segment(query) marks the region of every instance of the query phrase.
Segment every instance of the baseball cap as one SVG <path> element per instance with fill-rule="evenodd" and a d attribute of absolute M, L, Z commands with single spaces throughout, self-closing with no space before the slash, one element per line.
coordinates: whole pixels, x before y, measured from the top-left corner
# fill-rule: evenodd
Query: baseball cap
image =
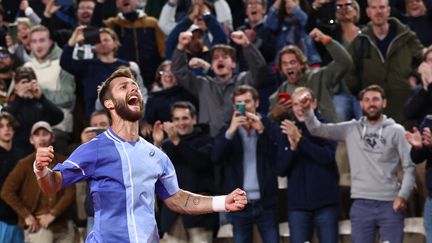
<path fill-rule="evenodd" d="M 5 58 L 10 57 L 10 54 L 7 48 L 2 46 L 0 46 L 0 58 Z"/>
<path fill-rule="evenodd" d="M 32 127 L 31 131 L 31 135 L 33 135 L 38 129 L 42 128 L 48 131 L 48 132 L 53 133 L 53 131 L 50 125 L 50 124 L 45 121 L 38 121 L 40 122 L 36 122 Z"/>

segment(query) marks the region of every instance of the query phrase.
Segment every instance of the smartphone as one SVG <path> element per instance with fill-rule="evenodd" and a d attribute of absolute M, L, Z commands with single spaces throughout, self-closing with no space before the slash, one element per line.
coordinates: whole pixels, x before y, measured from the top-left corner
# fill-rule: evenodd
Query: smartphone
<path fill-rule="evenodd" d="M 245 116 L 246 114 L 245 104 L 243 103 L 237 103 L 236 106 L 236 111 L 238 111 L 239 112 L 241 116 Z"/>
<path fill-rule="evenodd" d="M 17 31 L 17 24 L 10 24 L 8 27 L 8 34 L 11 36 L 13 43 L 17 43 L 18 42 Z"/>
<path fill-rule="evenodd" d="M 73 0 L 55 0 L 55 5 L 65 7 L 71 6 L 73 4 Z"/>
<path fill-rule="evenodd" d="M 289 93 L 285 92 L 279 92 L 278 95 L 278 99 L 282 101 L 283 102 L 285 102 L 291 99 L 291 95 Z"/>
<path fill-rule="evenodd" d="M 100 42 L 99 28 L 91 26 L 84 28 L 84 43 L 87 44 L 94 45 Z"/>
<path fill-rule="evenodd" d="M 97 134 L 98 135 L 106 131 L 106 129 L 99 127 L 90 127 L 88 130 Z"/>

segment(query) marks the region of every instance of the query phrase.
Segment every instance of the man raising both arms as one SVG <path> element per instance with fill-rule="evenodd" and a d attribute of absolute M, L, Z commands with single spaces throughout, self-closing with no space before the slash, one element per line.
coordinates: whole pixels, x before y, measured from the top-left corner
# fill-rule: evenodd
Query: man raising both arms
<path fill-rule="evenodd" d="M 112 118 L 112 127 L 87 143 L 82 145 L 75 150 L 66 161 L 54 167 L 52 171 L 47 168 L 53 157 L 53 147 L 38 148 L 34 165 L 34 169 L 41 190 L 46 193 L 52 193 L 66 186 L 81 180 L 89 180 L 91 196 L 93 200 L 95 212 L 95 222 L 93 231 L 88 236 L 86 242 L 159 242 L 156 221 L 154 217 L 154 193 L 158 195 L 171 210 L 181 213 L 194 214 L 201 214 L 220 211 L 238 211 L 243 209 L 247 203 L 246 193 L 238 188 L 226 196 L 213 197 L 198 195 L 178 188 L 176 173 L 170 160 L 163 152 L 140 137 L 138 121 L 143 115 L 144 108 L 140 91 L 129 69 L 118 69 L 99 87 L 98 92 L 100 101 Z"/>

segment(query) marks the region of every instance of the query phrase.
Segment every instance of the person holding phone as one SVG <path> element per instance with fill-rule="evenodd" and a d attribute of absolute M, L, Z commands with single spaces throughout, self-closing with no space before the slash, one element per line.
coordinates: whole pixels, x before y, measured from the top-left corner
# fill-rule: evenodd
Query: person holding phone
<path fill-rule="evenodd" d="M 219 132 L 215 138 L 212 153 L 212 160 L 217 164 L 222 166 L 224 170 L 224 181 L 223 190 L 227 192 L 238 187 L 244 189 L 248 196 L 248 204 L 243 212 L 230 212 L 228 216 L 233 226 L 234 243 L 252 242 L 252 233 L 253 225 L 257 226 L 263 242 L 279 242 L 279 233 L 277 206 L 276 154 L 277 148 L 277 139 L 280 135 L 280 131 L 276 123 L 256 112 L 259 105 L 259 97 L 256 89 L 248 85 L 239 85 L 232 92 L 232 106 L 237 108 L 232 114 L 232 118 Z"/>
<path fill-rule="evenodd" d="M 292 94 L 295 88 L 303 86 L 311 89 L 318 98 L 318 107 L 327 121 L 337 121 L 337 117 L 332 98 L 332 92 L 329 88 L 334 86 L 334 83 L 341 82 L 344 76 L 349 70 L 352 61 L 349 54 L 342 45 L 327 35 L 323 34 L 320 30 L 315 28 L 309 34 L 316 42 L 320 42 L 325 45 L 328 51 L 333 56 L 333 61 L 326 66 L 315 69 L 308 68 L 307 59 L 302 50 L 295 46 L 291 45 L 286 46 L 278 53 L 278 71 L 286 78 L 285 82 L 281 84 L 277 91 L 270 96 L 270 111 L 268 115 L 274 120 L 279 122 L 287 118 L 292 120 L 294 117 L 292 110 L 292 99 L 279 98 L 279 93 L 285 93 Z"/>

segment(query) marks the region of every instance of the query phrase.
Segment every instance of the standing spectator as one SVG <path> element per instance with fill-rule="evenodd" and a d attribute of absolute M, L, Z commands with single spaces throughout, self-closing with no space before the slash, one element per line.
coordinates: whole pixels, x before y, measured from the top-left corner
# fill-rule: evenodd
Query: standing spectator
<path fill-rule="evenodd" d="M 424 46 L 428 46 L 432 45 L 432 33 L 429 31 L 424 31 L 428 29 L 432 29 L 432 9 L 427 9 L 423 0 L 406 0 L 405 3 L 406 11 L 406 15 L 400 16 L 400 18 L 405 24 L 409 26 L 412 31 L 416 33 L 420 41 Z"/>
<path fill-rule="evenodd" d="M 426 234 L 427 243 L 432 243 L 432 176 L 431 170 L 432 162 L 432 137 L 431 133 L 432 127 L 432 114 L 425 117 L 418 129 L 414 127 L 413 132 L 406 132 L 406 137 L 408 141 L 412 146 L 410 155 L 414 163 L 419 164 L 426 161 L 426 180 L 428 191 L 428 196 L 425 203 L 424 208 L 424 226 Z"/>
<path fill-rule="evenodd" d="M 418 72 L 420 75 L 421 82 L 412 86 L 411 91 L 411 95 L 404 106 L 403 113 L 407 120 L 416 120 L 418 125 L 422 122 L 424 117 L 428 114 L 432 114 L 432 51 L 432 45 L 424 50 L 423 55 L 423 61 L 418 68 Z"/>
<path fill-rule="evenodd" d="M 234 42 L 243 47 L 243 51 L 249 66 L 249 71 L 241 72 L 239 75 L 233 73 L 236 66 L 236 54 L 235 49 L 227 45 L 214 45 L 211 51 L 211 67 L 216 77 L 206 76 L 196 76 L 189 70 L 186 55 L 185 48 L 192 38 L 191 34 L 187 32 L 182 32 L 179 37 L 179 42 L 172 58 L 172 71 L 177 80 L 177 82 L 199 99 L 200 114 L 199 115 L 199 122 L 209 124 L 211 136 L 215 136 L 224 123 L 232 117 L 232 109 L 230 96 L 233 89 L 237 86 L 243 84 L 249 84 L 257 87 L 264 83 L 265 69 L 265 61 L 260 53 L 249 41 L 245 34 L 239 30 L 231 34 L 231 37 Z"/>
<path fill-rule="evenodd" d="M 386 96 L 383 89 L 377 85 L 370 85 L 359 93 L 361 107 L 365 116 L 358 120 L 352 120 L 347 122 L 323 124 L 315 117 L 311 108 L 311 96 L 307 93 L 301 95 L 301 101 L 305 117 L 305 124 L 311 135 L 323 138 L 346 142 L 352 178 L 351 189 L 351 197 L 353 201 L 350 213 L 352 229 L 352 243 L 374 243 L 377 228 L 382 242 L 402 243 L 403 238 L 404 218 L 403 210 L 406 206 L 407 201 L 415 182 L 415 167 L 410 157 L 410 146 L 404 137 L 405 131 L 402 126 L 382 113 L 387 104 Z M 397 172 L 401 166 L 404 172 L 402 182 L 398 180 Z"/>
<path fill-rule="evenodd" d="M 13 43 L 12 39 L 12 37 L 8 43 L 8 48 L 10 52 L 15 54 L 19 60 L 20 62 L 24 63 L 29 61 L 31 57 L 31 39 L 30 34 L 32 26 L 32 24 L 28 18 L 18 18 L 16 22 L 17 24 L 17 39 L 18 43 Z"/>
<path fill-rule="evenodd" d="M 149 88 L 154 80 L 154 75 L 157 68 L 165 54 L 164 35 L 157 25 L 157 20 L 154 18 L 146 15 L 143 11 L 138 9 L 138 0 L 117 0 L 116 5 L 120 12 L 117 16 L 109 18 L 103 21 L 106 26 L 114 30 L 119 38 L 120 46 L 118 52 L 118 57 L 124 60 L 133 61 L 137 63 L 141 71 L 145 86 Z M 94 21 L 99 22 L 98 18 L 102 18 L 102 16 L 95 16 L 96 19 L 91 20 Z M 103 7 L 100 4 L 96 6 L 95 13 L 97 8 Z"/>
<path fill-rule="evenodd" d="M 272 30 L 277 33 L 276 52 L 280 51 L 285 45 L 296 45 L 301 49 L 307 58 L 309 64 L 312 65 L 321 63 L 321 58 L 311 37 L 307 33 L 305 28 L 308 17 L 304 10 L 300 6 L 300 0 L 288 0 L 284 1 L 280 0 L 276 0 L 271 8 L 270 8 L 265 25 Z"/>
<path fill-rule="evenodd" d="M 266 117 L 256 113 L 259 103 L 259 99 L 257 91 L 253 87 L 246 85 L 240 85 L 233 90 L 232 95 L 232 105 L 244 106 L 244 109 L 239 108 L 232 113 L 232 119 L 219 132 L 215 139 L 212 154 L 213 161 L 223 166 L 224 170 L 224 191 L 229 191 L 233 188 L 241 188 L 246 192 L 248 199 L 248 204 L 242 212 L 234 212 L 229 214 L 233 227 L 234 243 L 247 242 L 252 242 L 253 228 L 254 223 L 257 227 L 263 242 L 279 242 L 277 204 L 276 156 L 277 148 L 276 142 L 280 135 L 280 131 L 275 123 Z"/>
<path fill-rule="evenodd" d="M 25 242 L 44 243 L 67 242 L 73 242 L 75 233 L 72 225 L 70 209 L 75 200 L 75 185 L 70 186 L 56 193 L 50 194 L 42 194 L 33 171 L 33 162 L 35 161 L 36 151 L 21 160 L 18 163 L 6 179 L 2 188 L 1 196 L 14 210 L 19 216 L 19 224 L 21 228 L 25 229 Z M 46 122 L 42 121 L 34 124 L 31 130 L 30 141 L 33 145 L 35 149 L 52 145 L 55 138 L 51 126 Z M 53 167 L 58 163 L 67 159 L 64 156 L 56 153 L 53 157 L 53 161 L 49 167 Z"/>
<path fill-rule="evenodd" d="M 156 146 L 161 147 L 172 161 L 177 174 L 179 186 L 189 191 L 206 195 L 214 195 L 215 191 L 215 185 L 213 165 L 211 159 L 212 140 L 209 134 L 208 125 L 205 124 L 197 125 L 197 116 L 195 107 L 189 102 L 180 101 L 175 103 L 171 106 L 172 122 L 168 121 L 165 122 L 157 121 L 154 126 L 153 133 L 153 142 Z M 214 213 L 194 216 L 186 215 L 181 215 L 170 210 L 166 205 L 162 205 L 161 212 L 161 231 L 165 233 L 164 238 L 169 242 L 204 242 L 209 243 L 213 242 L 213 234 L 218 225 L 218 215 Z M 186 231 L 186 238 L 177 233 Z M 167 139 L 163 141 L 165 131 L 167 135 Z"/>
<path fill-rule="evenodd" d="M 32 68 L 36 74 L 38 83 L 42 89 L 43 95 L 62 110 L 64 117 L 60 124 L 53 127 L 56 138 L 55 145 L 59 152 L 64 154 L 68 154 L 67 147 L 73 125 L 73 118 L 72 113 L 75 103 L 75 82 L 72 75 L 61 68 L 60 61 L 62 50 L 51 40 L 49 30 L 45 27 L 41 25 L 37 25 L 32 28 L 31 33 L 31 44 L 32 56 L 30 61 L 24 65 Z"/>
<path fill-rule="evenodd" d="M 389 101 L 385 112 L 397 122 L 405 126 L 409 125 L 400 110 L 408 99 L 410 90 L 408 79 L 421 60 L 421 52 L 423 47 L 414 33 L 405 25 L 401 24 L 399 20 L 389 17 L 390 13 L 390 8 L 388 0 L 368 0 L 367 14 L 371 21 L 353 41 L 350 46 L 349 51 L 352 57 L 354 65 L 346 79 L 347 84 L 353 94 L 357 94 L 362 89 L 372 84 L 376 84 L 382 86 L 388 95 L 387 100 Z"/>
<path fill-rule="evenodd" d="M 151 128 L 155 122 L 159 120 L 160 122 L 170 121 L 172 117 L 171 110 L 171 106 L 178 101 L 188 101 L 193 103 L 196 108 L 198 104 L 197 99 L 192 94 L 185 90 L 182 86 L 178 85 L 175 77 L 171 71 L 171 61 L 166 60 L 157 68 L 156 79 L 153 89 L 154 91 L 150 94 L 145 106 L 144 122 L 143 127 L 141 130 L 144 136 L 150 135 Z"/>
<path fill-rule="evenodd" d="M 217 44 L 227 44 L 228 38 L 223 29 L 223 25 L 219 24 L 216 18 L 210 11 L 209 7 L 205 3 L 197 4 L 191 6 L 191 10 L 189 14 L 181 19 L 167 37 L 166 44 L 166 49 L 165 58 L 170 59 L 178 43 L 178 37 L 181 32 L 188 31 L 192 32 L 192 42 L 187 46 L 188 54 L 193 57 L 197 57 L 205 59 L 206 61 L 210 61 L 208 56 L 203 56 L 203 54 L 208 54 L 208 50 L 213 46 Z"/>
<path fill-rule="evenodd" d="M 337 83 L 341 82 L 344 76 L 349 70 L 352 61 L 347 51 L 336 41 L 327 35 L 323 34 L 320 30 L 315 29 L 309 34 L 316 42 L 320 42 L 324 44 L 334 60 L 326 66 L 316 69 L 309 69 L 307 63 L 307 59 L 301 50 L 297 47 L 291 45 L 283 48 L 278 55 L 278 70 L 287 79 L 278 89 L 275 93 L 270 96 L 270 109 L 269 116 L 276 121 L 281 121 L 286 118 L 293 119 L 292 108 L 292 100 L 278 98 L 280 93 L 285 93 L 292 94 L 295 88 L 302 86 L 310 88 L 318 98 L 318 103 L 319 109 L 322 113 L 324 118 L 329 121 L 337 121 L 337 116 L 332 101 L 332 89 Z"/>
<path fill-rule="evenodd" d="M 178 23 L 178 19 L 181 19 L 189 14 L 179 13 L 178 8 L 177 2 L 182 2 L 188 9 L 193 9 L 197 5 L 205 4 L 210 7 L 209 1 L 201 0 L 192 0 L 190 4 L 184 4 L 187 1 L 169 0 L 164 4 L 159 17 L 158 25 L 165 35 L 169 35 Z M 212 5 L 214 8 L 214 12 L 218 22 L 223 26 L 227 33 L 233 29 L 232 22 L 232 17 L 231 10 L 226 0 L 214 0 Z"/>
<path fill-rule="evenodd" d="M 17 145 L 13 145 L 13 138 L 15 131 L 19 125 L 13 116 L 6 112 L 1 112 L 0 115 L 0 188 L 2 187 L 6 178 L 16 165 L 18 160 L 22 157 L 22 153 L 17 149 Z M 18 220 L 17 214 L 14 211 L 7 203 L 0 198 L 0 241 L 7 243 L 24 243 L 24 236 L 22 230 L 17 226 Z"/>
<path fill-rule="evenodd" d="M 340 209 L 339 204 L 339 177 L 335 157 L 336 143 L 332 141 L 312 136 L 307 129 L 304 123 L 304 118 L 302 108 L 299 100 L 302 93 L 307 92 L 313 99 L 312 107 L 319 120 L 323 121 L 322 117 L 316 109 L 317 104 L 316 99 L 310 89 L 303 87 L 298 87 L 292 95 L 293 111 L 295 118 L 293 122 L 287 119 L 281 122 L 281 127 L 284 134 L 278 144 L 277 169 L 279 176 L 288 176 L 288 218 L 290 237 L 290 242 L 295 243 L 311 242 L 314 229 L 316 229 L 320 243 L 331 243 L 338 242 L 338 233 Z"/>
<path fill-rule="evenodd" d="M 99 41 L 95 47 L 96 59 L 73 60 L 74 47 L 79 43 L 84 41 L 84 32 L 86 28 L 85 26 L 80 26 L 75 29 L 67 44 L 64 48 L 60 60 L 60 66 L 75 77 L 76 81 L 81 82 L 83 86 L 85 110 L 88 119 L 95 110 L 95 103 L 97 99 L 97 87 L 113 72 L 120 66 L 130 67 L 134 67 L 134 71 L 138 78 L 137 79 L 141 91 L 146 96 L 147 92 L 144 86 L 139 69 L 136 63 L 126 61 L 117 57 L 117 51 L 120 45 L 118 37 L 114 31 L 108 28 L 99 28 Z"/>
<path fill-rule="evenodd" d="M 32 69 L 28 67 L 19 67 L 16 72 L 14 88 L 14 99 L 7 104 L 4 108 L 4 110 L 10 113 L 16 118 L 20 125 L 20 129 L 17 130 L 14 137 L 14 143 L 21 148 L 26 155 L 32 152 L 33 148 L 29 142 L 30 131 L 33 124 L 39 121 L 45 121 L 50 124 L 55 125 L 61 122 L 63 118 L 63 113 L 59 108 L 46 98 L 38 83 L 36 76 Z"/>
<path fill-rule="evenodd" d="M 13 80 L 15 75 L 16 68 L 20 66 L 21 62 L 17 59 L 15 55 L 11 54 L 6 47 L 0 47 L 0 105 L 1 107 L 5 106 L 10 99 L 13 91 L 14 84 Z"/>

